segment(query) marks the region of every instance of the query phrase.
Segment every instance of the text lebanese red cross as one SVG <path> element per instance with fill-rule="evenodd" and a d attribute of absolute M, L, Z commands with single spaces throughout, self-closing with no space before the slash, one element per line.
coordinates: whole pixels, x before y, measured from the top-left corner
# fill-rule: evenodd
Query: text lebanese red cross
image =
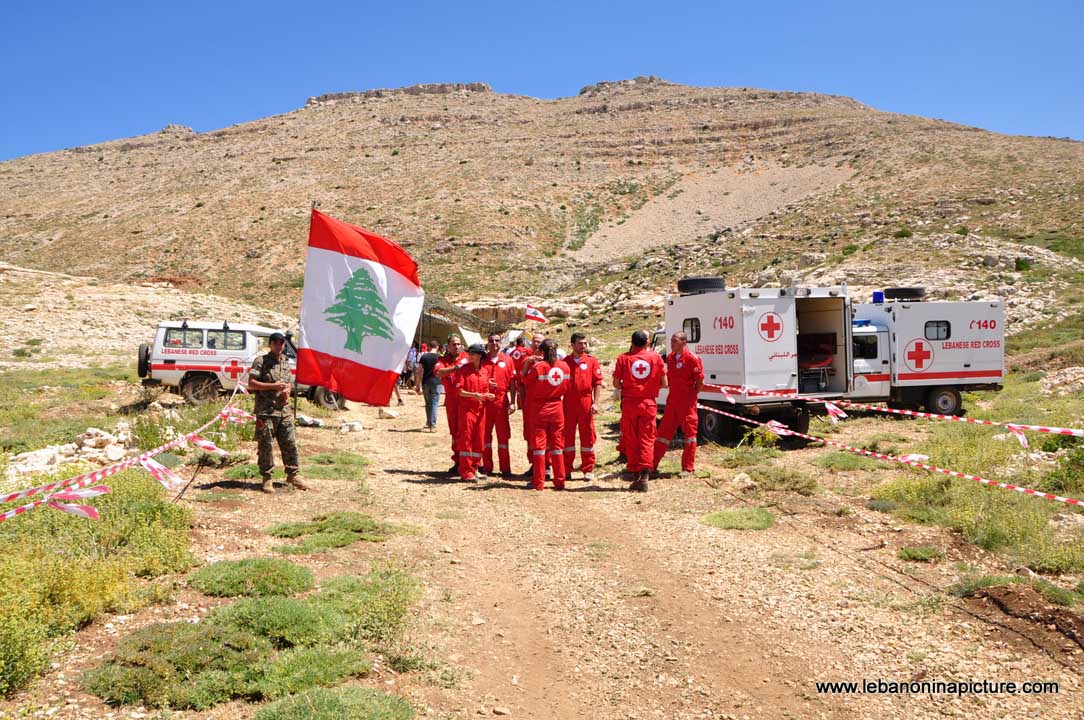
<path fill-rule="evenodd" d="M 782 327 L 782 325 L 776 321 L 774 314 L 768 314 L 766 320 L 760 325 L 760 329 L 767 334 L 767 338 L 772 341 L 775 337 L 775 335 Z"/>
<path fill-rule="evenodd" d="M 238 376 L 245 372 L 245 368 L 240 365 L 238 361 L 234 358 L 228 366 L 224 366 L 223 371 L 230 376 L 231 380 L 236 380 Z"/>
<path fill-rule="evenodd" d="M 932 353 L 924 347 L 923 342 L 917 342 L 914 349 L 907 354 L 907 358 L 913 362 L 916 370 L 919 370 L 923 368 L 924 363 L 932 357 Z"/>

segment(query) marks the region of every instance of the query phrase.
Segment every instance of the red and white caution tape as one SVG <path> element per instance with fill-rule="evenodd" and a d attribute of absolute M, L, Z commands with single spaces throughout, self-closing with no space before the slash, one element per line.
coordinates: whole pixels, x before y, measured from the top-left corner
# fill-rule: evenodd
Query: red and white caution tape
<path fill-rule="evenodd" d="M 876 452 L 850 446 L 834 441 L 794 431 L 775 420 L 762 422 L 743 416 L 727 412 L 698 403 L 698 408 L 754 425 L 762 426 L 779 435 L 800 437 L 853 453 L 881 460 L 899 463 L 937 473 L 968 480 L 987 485 L 1077 506 L 1084 506 L 1084 502 L 1077 499 L 1055 495 L 1008 483 L 1004 483 L 927 464 L 928 456 L 913 454 L 897 456 Z"/>
<path fill-rule="evenodd" d="M 0 523 L 45 504 L 56 509 L 90 519 L 98 519 L 98 511 L 91 506 L 67 504 L 59 501 L 90 498 L 110 491 L 107 486 L 90 487 L 106 478 L 138 465 L 143 467 L 168 489 L 182 480 L 164 466 L 151 458 L 188 442 L 208 452 L 223 455 L 229 454 L 199 435 L 217 422 L 246 422 L 254 416 L 232 405 L 233 398 L 237 392 L 236 388 L 227 404 L 214 418 L 195 430 L 148 451 L 109 466 L 94 471 L 40 486 L 30 488 L 0 496 L 0 505 L 13 502 L 37 495 L 43 495 L 40 499 L 0 514 Z"/>
<path fill-rule="evenodd" d="M 141 462 L 142 467 L 146 470 L 169 491 L 170 491 L 183 484 L 183 480 L 168 468 L 152 458 L 148 458 Z"/>
<path fill-rule="evenodd" d="M 1078 437 L 1084 437 L 1084 429 L 1016 423 L 1005 423 L 996 421 L 891 408 L 854 402 L 840 399 L 826 400 L 821 398 L 755 389 L 754 387 L 706 384 L 704 387 L 722 394 L 725 401 L 732 404 L 736 403 L 731 392 L 762 397 L 776 397 L 788 400 L 800 400 L 808 402 L 824 404 L 831 420 L 835 423 L 838 418 L 847 418 L 846 414 L 837 406 L 841 405 L 847 407 L 889 414 L 1004 428 L 1014 436 L 1025 449 L 1029 446 L 1023 431 L 1029 431 Z"/>

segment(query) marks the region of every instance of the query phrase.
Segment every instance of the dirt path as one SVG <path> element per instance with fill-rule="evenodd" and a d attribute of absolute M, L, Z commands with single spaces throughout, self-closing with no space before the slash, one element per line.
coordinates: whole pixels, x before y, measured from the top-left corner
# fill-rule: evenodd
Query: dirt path
<path fill-rule="evenodd" d="M 742 504 L 703 480 L 661 479 L 647 495 L 630 494 L 617 476 L 570 483 L 570 492 L 532 492 L 521 479 L 464 485 L 441 474 L 451 463 L 446 433 L 424 433 L 421 398 L 409 394 L 398 419 L 378 419 L 375 408 L 352 408 L 346 416 L 365 422 L 364 433 L 342 435 L 330 429 L 301 430 L 303 456 L 327 450 L 355 450 L 371 460 L 364 491 L 350 482 L 314 480 L 312 491 L 263 496 L 253 486 L 209 478 L 196 489 L 243 489 L 243 502 L 196 504 L 195 552 L 206 561 L 271 554 L 280 541 L 260 532 L 269 524 L 338 509 L 355 509 L 410 529 L 381 544 L 358 544 L 326 553 L 292 558 L 311 566 L 319 579 L 367 571 L 376 563 L 393 562 L 422 579 L 425 590 L 403 650 L 434 662 L 433 669 L 400 674 L 379 662 L 366 683 L 407 697 L 423 717 L 466 719 L 508 712 L 513 718 L 576 719 L 809 718 L 1084 717 L 1078 676 L 1026 645 L 948 607 L 932 611 L 917 580 L 944 588 L 954 574 L 949 564 L 887 572 L 898 545 L 932 543 L 953 547 L 953 540 L 941 529 L 897 526 L 891 517 L 864 510 L 863 500 L 829 492 L 814 497 L 782 496 L 773 500 L 777 526 L 761 532 L 722 531 L 699 522 L 703 513 Z M 30 708 L 60 718 L 147 716 L 140 708 L 111 709 L 78 690 L 78 673 L 98 663 L 123 633 L 156 620 L 196 619 L 217 603 L 181 586 L 174 603 L 96 624 L 77 634 L 73 648 L 55 672 L 0 709 Z M 1035 696 L 869 695 L 818 695 L 814 682 L 862 680 L 1045 680 L 1059 682 L 1060 693 Z M 256 706 L 236 702 L 183 718 L 251 719 Z M 518 418 L 513 421 L 513 470 L 526 469 Z M 601 459 L 612 457 L 613 438 L 602 428 Z M 788 462 L 806 463 L 816 450 L 788 452 Z M 951 560 L 976 560 L 968 545 L 948 554 Z"/>

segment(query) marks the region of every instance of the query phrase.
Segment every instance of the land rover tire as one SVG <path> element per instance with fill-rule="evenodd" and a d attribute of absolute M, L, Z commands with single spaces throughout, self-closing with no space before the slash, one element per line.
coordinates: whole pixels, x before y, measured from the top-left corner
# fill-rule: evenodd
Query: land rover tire
<path fill-rule="evenodd" d="M 953 387 L 939 387 L 930 390 L 926 397 L 925 406 L 926 411 L 930 413 L 951 416 L 961 415 L 962 405 L 962 399 L 959 390 Z"/>
<path fill-rule="evenodd" d="M 182 395 L 188 403 L 196 405 L 208 402 L 217 398 L 221 390 L 221 385 L 219 381 L 214 375 L 203 373 L 187 375 L 182 382 L 180 389 Z"/>
<path fill-rule="evenodd" d="M 150 376 L 150 347 L 147 343 L 139 344 L 138 353 L 137 370 L 139 378 L 145 378 Z"/>
<path fill-rule="evenodd" d="M 312 389 L 310 400 L 315 404 L 327 409 L 336 410 L 341 409 L 345 407 L 344 399 L 342 395 L 334 392 L 325 387 L 317 386 Z"/>

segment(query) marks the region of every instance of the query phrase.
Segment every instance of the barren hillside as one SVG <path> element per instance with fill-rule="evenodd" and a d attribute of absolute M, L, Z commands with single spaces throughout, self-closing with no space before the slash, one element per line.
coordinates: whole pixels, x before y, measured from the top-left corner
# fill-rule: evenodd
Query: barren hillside
<path fill-rule="evenodd" d="M 972 262 L 972 244 L 1014 239 L 1081 256 L 1084 208 L 1084 143 L 1004 136 L 935 120 L 879 112 L 845 97 L 736 88 L 697 88 L 640 78 L 588 86 L 576 97 L 547 100 L 493 93 L 483 84 L 426 86 L 315 97 L 293 112 L 202 134 L 173 125 L 155 134 L 0 163 L 0 259 L 24 266 L 85 274 L 118 281 L 168 280 L 291 313 L 297 308 L 309 205 L 399 240 L 420 259 L 425 285 L 464 301 L 529 293 L 557 299 L 588 315 L 598 314 L 586 299 L 617 282 L 617 294 L 653 296 L 686 271 L 726 272 L 750 283 L 765 273 L 801 268 L 826 275 L 843 266 L 867 277 L 891 257 L 893 234 L 913 233 L 906 259 L 916 277 Z M 964 292 L 988 292 L 1029 279 L 984 265 Z M 1037 282 L 1055 275 L 1072 285 L 1078 277 L 1050 267 Z M 933 239 L 958 232 L 957 241 L 937 250 Z"/>

